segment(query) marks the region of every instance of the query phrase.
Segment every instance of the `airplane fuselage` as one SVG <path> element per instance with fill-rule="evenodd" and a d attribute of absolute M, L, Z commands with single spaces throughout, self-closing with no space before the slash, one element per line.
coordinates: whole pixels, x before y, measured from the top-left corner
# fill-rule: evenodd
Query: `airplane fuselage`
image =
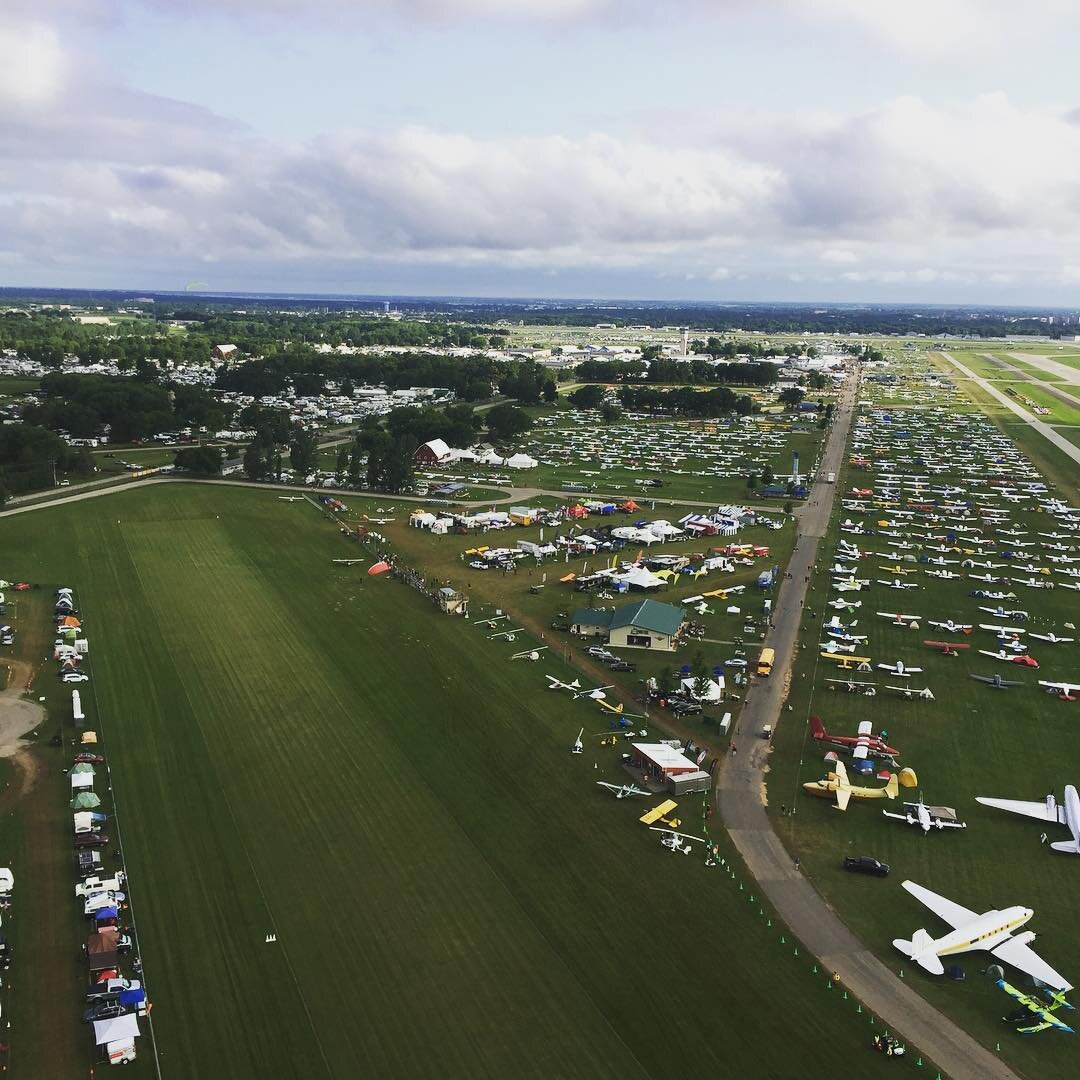
<path fill-rule="evenodd" d="M 1033 910 L 1018 905 L 1000 911 L 994 910 L 984 913 L 972 922 L 951 932 L 943 937 L 935 940 L 930 950 L 939 957 L 953 955 L 973 950 L 992 950 L 1010 938 L 1013 933 L 1032 918 Z"/>

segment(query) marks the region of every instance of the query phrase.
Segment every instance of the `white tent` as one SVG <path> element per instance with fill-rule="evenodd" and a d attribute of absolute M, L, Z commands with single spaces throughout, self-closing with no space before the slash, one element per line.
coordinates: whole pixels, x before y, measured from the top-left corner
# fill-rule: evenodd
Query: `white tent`
<path fill-rule="evenodd" d="M 722 700 L 725 683 L 724 676 L 718 676 L 707 680 L 699 693 L 696 687 L 697 678 L 689 677 L 681 679 L 681 686 L 683 693 L 697 701 L 709 703 Z"/>
<path fill-rule="evenodd" d="M 94 776 L 90 773 L 72 773 L 70 777 L 71 785 L 71 790 L 75 791 L 82 790 L 93 790 Z"/>
<path fill-rule="evenodd" d="M 135 1013 L 126 1013 L 114 1018 L 94 1022 L 94 1033 L 96 1045 L 103 1045 L 110 1042 L 130 1039 L 140 1035 L 137 1017 Z"/>
<path fill-rule="evenodd" d="M 539 463 L 537 459 L 533 458 L 526 454 L 519 452 L 506 459 L 503 463 L 505 467 L 516 469 L 529 469 L 537 467 Z"/>

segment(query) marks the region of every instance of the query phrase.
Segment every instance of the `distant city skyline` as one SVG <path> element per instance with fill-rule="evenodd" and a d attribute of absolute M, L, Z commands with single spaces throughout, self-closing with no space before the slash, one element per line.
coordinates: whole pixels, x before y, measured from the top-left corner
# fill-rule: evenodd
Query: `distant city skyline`
<path fill-rule="evenodd" d="M 669 8 L 636 0 L 226 0 L 7 0 L 0 25 L 0 284 L 179 291 L 192 280 L 211 291 L 687 300 L 1076 305 L 1080 300 L 1080 117 L 1072 55 L 1080 13 L 1063 0 L 912 0 L 899 6 L 853 0 L 686 0 Z"/>

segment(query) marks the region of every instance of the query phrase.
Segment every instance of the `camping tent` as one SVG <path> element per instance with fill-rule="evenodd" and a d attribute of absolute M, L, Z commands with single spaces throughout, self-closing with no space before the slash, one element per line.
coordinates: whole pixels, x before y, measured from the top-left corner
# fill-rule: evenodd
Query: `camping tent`
<path fill-rule="evenodd" d="M 87 789 L 92 789 L 95 777 L 91 774 L 81 773 L 72 773 L 70 779 L 71 789 L 74 791 L 83 791 Z"/>
<path fill-rule="evenodd" d="M 82 791 L 71 800 L 71 809 L 80 811 L 93 809 L 101 805 L 101 800 L 93 791 Z"/>
<path fill-rule="evenodd" d="M 85 762 L 81 762 L 74 765 L 71 770 L 71 774 L 86 774 L 92 776 L 96 774 L 92 764 Z"/>

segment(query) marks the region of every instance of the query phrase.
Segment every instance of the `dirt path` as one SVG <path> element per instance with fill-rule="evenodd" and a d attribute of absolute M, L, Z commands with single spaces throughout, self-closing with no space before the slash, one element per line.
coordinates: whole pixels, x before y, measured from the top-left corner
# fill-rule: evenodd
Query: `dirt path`
<path fill-rule="evenodd" d="M 766 644 L 776 649 L 777 662 L 771 678 L 758 681 L 746 696 L 733 740 L 742 752 L 728 757 L 720 771 L 716 800 L 723 824 L 762 891 L 801 942 L 892 1030 L 899 1032 L 950 1077 L 978 1080 L 1017 1080 L 1007 1066 L 901 980 L 860 942 L 795 866 L 792 859 L 777 836 L 766 813 L 764 796 L 769 743 L 757 737 L 765 724 L 779 725 L 806 592 L 819 541 L 827 532 L 836 486 L 816 482 L 809 500 L 798 512 L 800 535 L 788 567 L 792 578 L 784 580 L 774 607 L 773 622 Z M 822 460 L 821 472 L 840 472 L 857 396 L 857 385 L 850 378 L 844 388 Z"/>
<path fill-rule="evenodd" d="M 27 747 L 22 737 L 40 726 L 46 719 L 45 709 L 35 701 L 28 700 L 25 696 L 33 677 L 33 670 L 30 664 L 24 661 L 10 659 L 3 661 L 8 670 L 7 688 L 0 692 L 0 757 L 11 757 Z"/>

